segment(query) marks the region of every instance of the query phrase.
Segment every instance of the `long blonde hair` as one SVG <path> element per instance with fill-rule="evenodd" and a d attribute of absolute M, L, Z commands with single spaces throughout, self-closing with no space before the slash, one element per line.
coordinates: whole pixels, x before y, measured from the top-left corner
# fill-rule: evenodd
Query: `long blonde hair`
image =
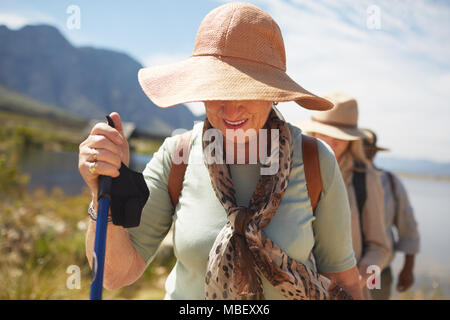
<path fill-rule="evenodd" d="M 358 139 L 360 140 L 349 141 L 349 144 L 346 151 L 343 153 L 349 153 L 351 154 L 354 161 L 355 162 L 359 162 L 364 164 L 368 168 L 373 168 L 373 164 L 372 163 L 366 156 L 364 150 L 363 143 L 363 139 Z M 305 134 L 316 137 L 316 132 L 305 132 Z M 359 167 L 358 170 L 360 170 Z"/>
<path fill-rule="evenodd" d="M 373 168 L 373 165 L 370 160 L 366 157 L 363 146 L 363 142 L 361 138 L 358 140 L 350 141 L 349 147 L 347 152 L 350 152 L 352 156 L 355 161 L 360 162 L 364 164 L 369 168 Z"/>

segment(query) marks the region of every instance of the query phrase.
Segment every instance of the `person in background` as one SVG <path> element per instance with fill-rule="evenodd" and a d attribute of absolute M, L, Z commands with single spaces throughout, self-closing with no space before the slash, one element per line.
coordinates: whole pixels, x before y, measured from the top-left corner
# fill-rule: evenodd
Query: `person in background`
<path fill-rule="evenodd" d="M 419 251 L 420 241 L 418 227 L 411 204 L 408 198 L 407 192 L 400 179 L 391 172 L 379 168 L 375 168 L 381 172 L 381 180 L 384 193 L 385 219 L 385 223 L 387 235 L 391 249 L 391 254 L 389 262 L 382 272 L 381 277 L 381 290 L 371 290 L 372 299 L 382 300 L 386 300 L 390 298 L 393 279 L 390 265 L 395 256 L 395 251 L 400 251 L 405 254 L 404 265 L 398 277 L 397 288 L 398 292 L 403 292 L 410 288 L 414 282 L 414 272 L 413 272 L 415 257 Z M 368 129 L 363 129 L 365 134 L 364 143 L 364 149 L 366 156 L 372 163 L 378 151 L 388 151 L 389 149 L 377 146 L 377 137 L 375 133 Z M 396 230 L 397 238 L 394 237 L 394 229 Z"/>
<path fill-rule="evenodd" d="M 379 175 L 365 156 L 362 143 L 364 132 L 357 127 L 358 115 L 357 101 L 345 93 L 333 93 L 325 96 L 336 105 L 333 109 L 321 112 L 315 112 L 310 120 L 301 122 L 298 125 L 303 131 L 327 143 L 333 150 L 337 159 L 346 187 L 351 210 L 352 222 L 352 239 L 358 267 L 360 274 L 360 285 L 365 299 L 371 299 L 367 282 L 372 273 L 368 273 L 368 266 L 377 265 L 382 270 L 389 260 L 390 248 L 385 231 L 384 218 L 384 209 L 383 192 Z"/>

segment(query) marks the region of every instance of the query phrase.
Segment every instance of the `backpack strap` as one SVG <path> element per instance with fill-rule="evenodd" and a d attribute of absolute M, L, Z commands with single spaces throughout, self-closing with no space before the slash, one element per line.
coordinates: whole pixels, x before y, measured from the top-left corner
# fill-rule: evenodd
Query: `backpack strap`
<path fill-rule="evenodd" d="M 366 166 L 365 165 L 361 163 L 355 162 L 355 166 L 354 164 L 356 170 L 353 171 L 353 178 L 352 180 L 355 191 L 357 203 L 358 205 L 359 214 L 362 215 L 362 213 L 366 200 L 367 196 L 366 187 L 366 174 L 365 170 Z"/>
<path fill-rule="evenodd" d="M 180 135 L 175 148 L 174 153 L 172 157 L 172 164 L 169 177 L 168 186 L 168 190 L 174 209 L 178 203 L 180 194 L 181 194 L 184 177 L 187 166 L 187 161 L 189 159 L 190 145 L 191 140 L 192 130 L 190 130 Z M 179 159 L 180 157 L 187 160 L 186 161 L 174 161 L 174 159 Z M 183 153 L 186 151 L 186 154 Z"/>
<path fill-rule="evenodd" d="M 356 170 L 353 171 L 353 178 L 352 180 L 355 192 L 359 213 L 360 221 L 361 239 L 362 245 L 362 249 L 363 255 L 366 249 L 365 244 L 365 239 L 363 229 L 363 217 L 362 213 L 367 196 L 366 185 L 366 175 L 365 168 L 366 170 L 366 165 L 360 162 L 354 162 L 354 166 Z"/>
<path fill-rule="evenodd" d="M 317 139 L 313 137 L 302 134 L 302 149 L 304 168 L 306 182 L 308 193 L 313 211 L 313 215 L 315 210 L 321 194 L 323 186 L 322 183 L 322 178 L 320 168 Z"/>

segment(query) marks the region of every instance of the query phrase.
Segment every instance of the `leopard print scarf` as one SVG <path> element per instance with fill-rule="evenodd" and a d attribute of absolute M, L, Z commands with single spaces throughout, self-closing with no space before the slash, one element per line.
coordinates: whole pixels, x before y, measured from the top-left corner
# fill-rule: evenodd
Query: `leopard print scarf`
<path fill-rule="evenodd" d="M 290 131 L 286 122 L 279 119 L 274 110 L 272 110 L 265 125 L 265 129 L 279 129 L 279 143 L 269 145 L 271 161 L 277 153 L 279 157 L 279 168 L 277 173 L 272 175 L 261 175 L 258 183 L 247 207 L 237 205 L 230 169 L 228 165 L 214 162 L 209 164 L 205 161 L 215 193 L 227 213 L 228 222 L 221 230 L 210 252 L 207 268 L 205 291 L 206 299 L 236 299 L 249 300 L 264 299 L 264 295 L 261 277 L 262 275 L 277 289 L 280 294 L 289 299 L 342 299 L 351 298 L 339 287 L 331 284 L 330 280 L 288 256 L 285 252 L 267 237 L 263 230 L 270 222 L 276 212 L 288 185 L 292 162 L 293 151 Z M 202 132 L 212 128 L 206 116 Z M 210 141 L 203 141 L 203 151 L 209 145 Z"/>

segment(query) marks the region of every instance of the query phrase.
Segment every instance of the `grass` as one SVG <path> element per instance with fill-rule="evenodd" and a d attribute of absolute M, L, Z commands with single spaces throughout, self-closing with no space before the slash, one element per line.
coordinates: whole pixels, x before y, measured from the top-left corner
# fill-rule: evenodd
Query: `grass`
<path fill-rule="evenodd" d="M 72 126 L 56 121 L 44 118 L 33 117 L 2 111 L 0 111 L 0 150 L 10 149 L 10 145 L 14 145 L 22 150 L 27 149 L 41 149 L 57 151 L 68 150 L 77 150 L 79 145 L 83 138 L 82 135 L 83 126 L 74 125 Z"/>
<path fill-rule="evenodd" d="M 90 283 L 90 269 L 85 254 L 85 233 L 89 219 L 86 214 L 90 196 L 86 188 L 82 194 L 75 196 L 67 196 L 60 189 L 56 188 L 48 194 L 41 189 L 18 198 L 11 197 L 0 202 L 0 289 L 0 299 L 88 299 Z M 109 299 L 159 299 L 163 298 L 164 293 L 162 280 L 166 278 L 174 262 L 172 258 L 151 265 L 140 280 L 131 286 L 110 292 L 105 290 L 104 298 Z M 78 266 L 81 272 L 81 288 L 69 290 L 66 284 L 71 274 L 67 273 L 68 267 L 73 265 Z"/>
<path fill-rule="evenodd" d="M 0 111 L 0 151 L 9 148 L 6 144 L 12 144 L 23 147 L 25 149 L 41 149 L 55 151 L 77 151 L 80 143 L 86 138 L 86 127 L 87 123 L 67 123 L 48 118 L 36 117 L 4 111 Z M 131 138 L 129 141 L 131 151 L 138 154 L 152 154 L 158 150 L 163 141 L 158 139 Z M 21 139 L 24 141 L 11 141 L 11 140 Z"/>
<path fill-rule="evenodd" d="M 156 140 L 148 139 L 136 138 L 132 138 L 129 142 L 130 149 L 133 153 L 147 155 L 155 153 L 159 148 L 162 144 L 163 142 L 164 141 L 155 139 Z"/>
<path fill-rule="evenodd" d="M 30 177 L 20 172 L 17 165 L 24 153 L 34 149 L 67 150 L 78 149 L 78 145 L 81 141 L 80 127 L 60 126 L 52 120 L 31 117 L 4 112 L 0 112 L 0 294 L 0 299 L 89 299 L 91 271 L 85 255 L 85 233 L 89 219 L 87 213 L 90 195 L 86 187 L 80 195 L 72 196 L 67 195 L 58 187 L 47 193 L 44 189 L 38 189 L 31 193 L 25 192 Z M 104 299 L 162 299 L 164 295 L 163 283 L 175 261 L 173 256 L 163 260 L 159 259 L 150 265 L 140 279 L 134 285 L 113 291 L 104 290 Z M 80 289 L 69 289 L 67 283 L 73 275 L 67 272 L 69 266 L 78 266 L 80 271 Z M 154 148 L 158 147 L 157 143 L 151 142 Z"/>

